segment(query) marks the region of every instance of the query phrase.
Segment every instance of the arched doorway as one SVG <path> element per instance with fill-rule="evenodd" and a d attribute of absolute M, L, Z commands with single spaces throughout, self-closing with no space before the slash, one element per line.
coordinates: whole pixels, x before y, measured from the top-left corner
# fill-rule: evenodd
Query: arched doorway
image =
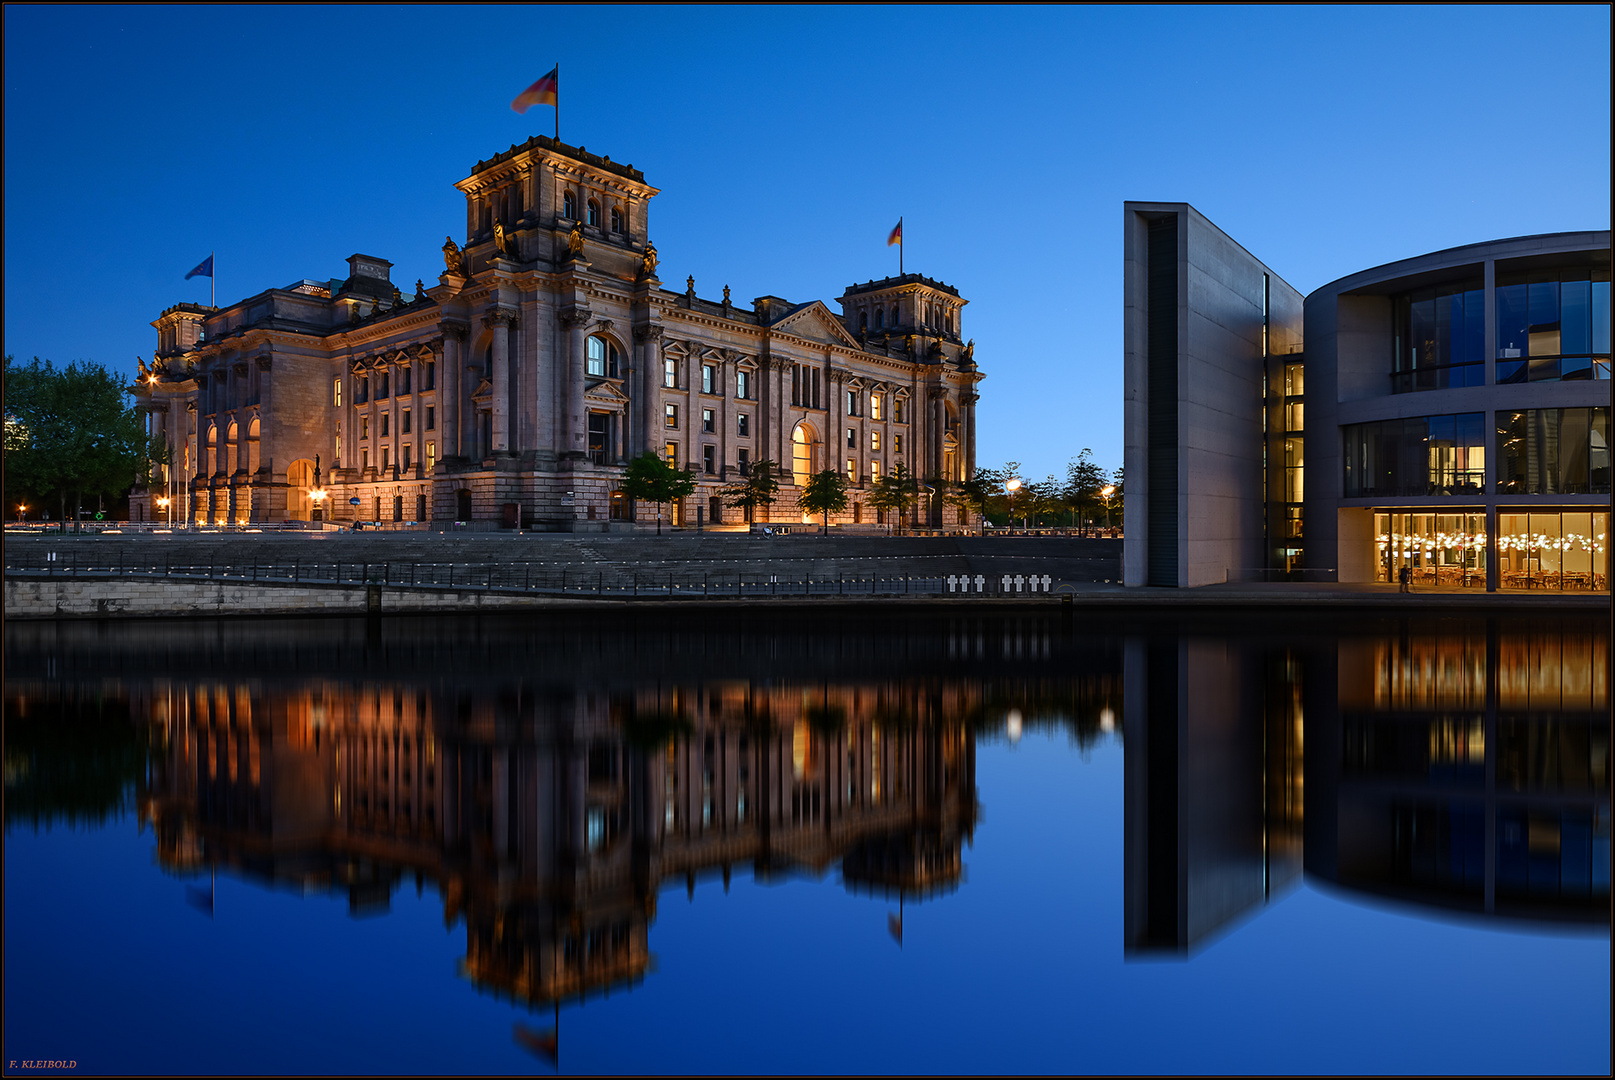
<path fill-rule="evenodd" d="M 816 433 L 806 422 L 800 422 L 794 427 L 792 435 L 792 466 L 793 482 L 800 487 L 805 486 L 808 480 L 813 475 L 816 455 L 814 446 L 817 442 Z"/>
<path fill-rule="evenodd" d="M 289 465 L 287 472 L 287 519 L 292 520 L 307 521 L 312 519 L 312 500 L 310 495 L 314 480 L 314 463 L 307 459 L 296 459 Z"/>
<path fill-rule="evenodd" d="M 456 491 L 456 522 L 466 522 L 472 520 L 472 494 L 469 489 L 462 488 Z"/>

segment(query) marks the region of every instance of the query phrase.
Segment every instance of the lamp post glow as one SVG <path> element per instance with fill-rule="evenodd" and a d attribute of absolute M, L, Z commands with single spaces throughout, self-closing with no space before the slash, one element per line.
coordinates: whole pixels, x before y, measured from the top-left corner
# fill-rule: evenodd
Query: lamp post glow
<path fill-rule="evenodd" d="M 312 517 L 314 521 L 323 521 L 323 503 L 329 493 L 324 488 L 315 488 L 310 491 L 310 496 L 315 505 L 314 505 Z"/>
<path fill-rule="evenodd" d="M 1102 489 L 1100 493 L 1104 501 L 1106 513 L 1105 527 L 1108 534 L 1109 527 L 1110 500 L 1115 491 L 1115 485 L 1108 485 Z"/>
<path fill-rule="evenodd" d="M 165 522 L 170 528 L 172 523 L 170 510 L 171 502 L 170 498 L 165 495 L 160 497 L 156 500 L 157 506 L 165 511 Z"/>
<path fill-rule="evenodd" d="M 22 503 L 18 503 L 17 508 L 20 522 L 26 522 L 26 514 L 27 506 Z"/>
<path fill-rule="evenodd" d="M 1013 521 L 1013 501 L 1016 493 L 1022 486 L 1022 481 L 1018 478 L 1011 478 L 1005 484 L 1006 491 L 1009 496 L 1011 521 Z M 1025 527 L 1025 522 L 1023 517 L 1023 527 Z"/>

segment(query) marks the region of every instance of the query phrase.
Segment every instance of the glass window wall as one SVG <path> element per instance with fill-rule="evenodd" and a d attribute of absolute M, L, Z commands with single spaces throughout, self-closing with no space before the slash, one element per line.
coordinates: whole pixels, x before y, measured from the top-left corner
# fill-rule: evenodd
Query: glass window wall
<path fill-rule="evenodd" d="M 1347 426 L 1342 429 L 1345 461 L 1344 492 L 1346 497 L 1445 495 L 1479 493 L 1484 489 L 1485 459 L 1484 413 L 1472 413 L 1408 418 Z"/>
<path fill-rule="evenodd" d="M 1485 589 L 1487 549 L 1484 511 L 1474 508 L 1452 513 L 1405 512 L 1393 510 L 1375 513 L 1378 560 L 1377 581 L 1397 583 L 1402 566 L 1409 567 L 1411 584 L 1429 586 L 1441 585 Z"/>
<path fill-rule="evenodd" d="M 1567 510 L 1542 512 L 1498 512 L 1497 552 L 1500 588 L 1509 589 L 1544 589 L 1568 591 L 1607 591 L 1609 587 L 1609 510 Z"/>
<path fill-rule="evenodd" d="M 1582 269 L 1499 276 L 1496 292 L 1496 382 L 1503 383 L 1599 379 L 1610 379 L 1610 272 Z"/>
<path fill-rule="evenodd" d="M 1504 411 L 1496 414 L 1497 489 L 1500 494 L 1610 494 L 1611 488 L 1609 441 L 1610 431 L 1610 409 L 1606 407 Z"/>
<path fill-rule="evenodd" d="M 1393 300 L 1394 320 L 1392 382 L 1392 393 L 1484 385 L 1484 291 L 1478 282 L 1396 296 Z"/>

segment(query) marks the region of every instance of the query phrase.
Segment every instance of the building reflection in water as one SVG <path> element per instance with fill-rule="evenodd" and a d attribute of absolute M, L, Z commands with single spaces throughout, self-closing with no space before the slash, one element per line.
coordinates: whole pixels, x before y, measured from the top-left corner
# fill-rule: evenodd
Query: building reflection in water
<path fill-rule="evenodd" d="M 109 776 L 131 764 L 141 822 L 154 825 L 160 864 L 181 877 L 220 869 L 276 888 L 345 894 L 354 915 L 385 911 L 395 888 L 430 884 L 442 894 L 445 924 L 468 928 L 463 973 L 479 987 L 536 1007 L 633 984 L 650 970 L 650 932 L 661 890 L 748 872 L 762 880 L 837 872 L 846 888 L 903 903 L 946 895 L 963 882 L 963 850 L 978 824 L 975 751 L 981 739 L 1057 722 L 1082 742 L 1108 737 L 1117 715 L 1125 748 L 1124 947 L 1129 956 L 1183 956 L 1302 880 L 1440 911 L 1604 924 L 1609 900 L 1609 631 L 1595 620 L 1388 621 L 1354 626 L 1132 623 L 1111 635 L 1056 617 L 939 620 L 926 626 L 727 622 L 672 631 L 610 621 L 537 633 L 482 622 L 382 633 L 345 624 L 195 627 L 136 638 L 73 626 L 7 630 L 7 822 L 48 819 L 54 805 L 92 821 L 94 798 L 67 803 L 38 736 L 94 696 L 107 751 L 66 746 L 75 776 L 92 757 L 105 764 L 95 790 L 124 791 Z"/>

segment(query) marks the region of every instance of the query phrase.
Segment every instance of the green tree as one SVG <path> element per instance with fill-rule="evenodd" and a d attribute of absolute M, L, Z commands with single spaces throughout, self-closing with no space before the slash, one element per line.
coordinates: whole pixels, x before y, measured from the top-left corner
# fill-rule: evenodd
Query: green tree
<path fill-rule="evenodd" d="M 725 490 L 726 505 L 744 510 L 748 523 L 754 520 L 756 511 L 760 506 L 764 511 L 763 518 L 767 519 L 767 509 L 776 498 L 779 486 L 777 477 L 778 465 L 771 459 L 762 459 L 752 464 L 743 480 L 728 486 Z"/>
<path fill-rule="evenodd" d="M 654 452 L 648 451 L 634 458 L 628 463 L 626 475 L 621 489 L 626 496 L 637 501 L 648 501 L 658 504 L 657 535 L 661 534 L 661 505 L 673 503 L 687 497 L 695 491 L 697 482 L 694 471 L 674 468 Z"/>
<path fill-rule="evenodd" d="M 827 535 L 829 513 L 844 511 L 848 504 L 847 481 L 844 475 L 835 469 L 827 469 L 811 475 L 801 496 L 800 505 L 805 512 L 822 514 L 824 520 L 823 533 Z"/>
<path fill-rule="evenodd" d="M 974 475 L 950 488 L 947 494 L 948 502 L 962 511 L 966 516 L 966 525 L 970 514 L 984 520 L 987 514 L 988 505 L 997 492 L 994 479 L 989 472 L 978 471 Z"/>
<path fill-rule="evenodd" d="M 1085 448 L 1080 451 L 1079 456 L 1068 463 L 1066 480 L 1060 491 L 1060 498 L 1072 511 L 1079 523 L 1083 523 L 1086 532 L 1086 522 L 1102 504 L 1101 490 L 1108 484 L 1108 478 L 1104 470 L 1094 463 L 1091 448 Z"/>
<path fill-rule="evenodd" d="M 867 502 L 878 509 L 892 511 L 896 520 L 896 534 L 901 534 L 906 510 L 915 504 L 918 497 L 918 483 L 903 463 L 899 462 L 890 473 L 875 484 Z"/>
<path fill-rule="evenodd" d="M 147 467 L 149 447 L 140 413 L 124 401 L 129 390 L 122 379 L 98 364 L 75 362 L 62 369 L 38 358 L 21 366 L 9 355 L 4 360 L 5 423 L 5 469 L 8 485 L 41 497 L 55 494 L 64 523 L 67 501 L 71 495 L 76 529 L 79 509 L 85 495 L 121 495 L 129 489 Z"/>

